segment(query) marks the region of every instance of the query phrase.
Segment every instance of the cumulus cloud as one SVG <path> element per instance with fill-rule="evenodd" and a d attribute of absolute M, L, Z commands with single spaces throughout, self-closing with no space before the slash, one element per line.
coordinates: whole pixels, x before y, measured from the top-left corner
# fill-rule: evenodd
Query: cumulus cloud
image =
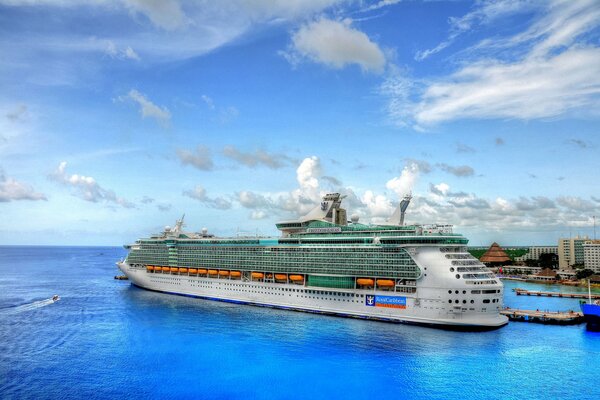
<path fill-rule="evenodd" d="M 440 163 L 436 165 L 442 170 L 458 177 L 464 177 L 473 176 L 475 172 L 473 168 L 469 166 L 465 165 L 459 166 L 452 166 L 445 163 Z"/>
<path fill-rule="evenodd" d="M 231 209 L 232 205 L 231 201 L 225 198 L 220 196 L 216 197 L 208 197 L 206 189 L 199 185 L 197 185 L 194 189 L 190 190 L 184 190 L 183 195 L 199 201 L 208 207 L 222 210 Z"/>
<path fill-rule="evenodd" d="M 430 192 L 434 194 L 442 197 L 447 195 L 450 189 L 449 185 L 445 183 L 441 183 L 437 185 L 431 184 L 430 185 Z"/>
<path fill-rule="evenodd" d="M 419 166 L 416 162 L 408 162 L 403 169 L 399 177 L 393 178 L 386 183 L 386 187 L 392 190 L 400 197 L 404 196 L 411 193 L 420 171 Z"/>
<path fill-rule="evenodd" d="M 208 147 L 201 145 L 197 146 L 195 153 L 184 149 L 178 149 L 176 152 L 178 158 L 183 165 L 190 165 L 198 169 L 206 171 L 212 170 L 214 168 L 214 164 Z"/>
<path fill-rule="evenodd" d="M 239 163 L 248 167 L 254 168 L 262 165 L 272 169 L 278 169 L 287 165 L 292 159 L 285 154 L 269 153 L 266 151 L 261 149 L 251 152 L 243 152 L 234 146 L 229 145 L 224 147 L 223 154 L 227 157 Z"/>
<path fill-rule="evenodd" d="M 302 26 L 292 37 L 292 43 L 288 52 L 282 53 L 288 60 L 294 64 L 304 59 L 323 64 L 331 68 L 340 69 L 350 64 L 358 64 L 363 71 L 379 73 L 383 72 L 386 62 L 384 54 L 380 47 L 364 33 L 352 27 L 352 21 L 348 19 L 342 21 L 338 21 L 322 18 Z"/>
<path fill-rule="evenodd" d="M 67 161 L 62 161 L 54 172 L 48 176 L 50 179 L 73 189 L 74 195 L 86 201 L 97 203 L 100 202 L 115 204 L 125 208 L 134 208 L 135 205 L 123 198 L 117 196 L 114 191 L 101 187 L 93 177 L 75 174 L 69 175 L 66 171 Z"/>
<path fill-rule="evenodd" d="M 28 184 L 18 181 L 11 177 L 7 177 L 2 169 L 0 169 L 0 202 L 6 202 L 24 200 L 29 200 L 33 201 L 42 200 L 48 200 L 44 194 L 37 192 Z"/>
<path fill-rule="evenodd" d="M 142 118 L 146 118 L 148 117 L 153 119 L 163 126 L 167 126 L 171 118 L 171 114 L 167 108 L 158 106 L 151 101 L 144 95 L 135 89 L 131 89 L 126 96 L 120 96 L 118 99 L 122 101 L 130 100 L 138 104 Z"/>

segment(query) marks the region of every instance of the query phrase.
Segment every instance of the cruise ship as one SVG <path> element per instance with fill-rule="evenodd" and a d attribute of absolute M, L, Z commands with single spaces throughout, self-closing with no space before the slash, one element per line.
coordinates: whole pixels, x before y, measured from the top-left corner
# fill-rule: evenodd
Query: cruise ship
<path fill-rule="evenodd" d="M 404 225 L 404 215 L 412 197 L 405 196 L 389 219 L 383 224 L 362 224 L 355 215 L 348 222 L 346 210 L 340 206 L 344 197 L 336 192 L 324 196 L 312 211 L 298 219 L 275 224 L 281 232 L 281 237 L 217 237 L 204 228 L 199 232 L 185 232 L 183 217 L 172 227 L 165 227 L 164 231 L 124 247 L 129 250 L 127 257 L 116 264 L 135 286 L 154 291 L 222 301 L 341 316 L 420 325 L 459 330 L 490 330 L 504 326 L 508 320 L 498 312 L 502 309 L 503 285 L 490 270 L 467 252 L 467 240 L 463 235 L 453 233 L 451 225 Z"/>

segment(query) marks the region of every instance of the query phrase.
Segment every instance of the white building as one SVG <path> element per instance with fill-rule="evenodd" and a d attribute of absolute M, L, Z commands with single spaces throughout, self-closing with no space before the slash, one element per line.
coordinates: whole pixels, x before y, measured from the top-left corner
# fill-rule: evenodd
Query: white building
<path fill-rule="evenodd" d="M 554 254 L 558 255 L 558 246 L 531 246 L 526 254 L 522 256 L 515 258 L 515 261 L 538 260 L 541 254 Z"/>
<path fill-rule="evenodd" d="M 586 241 L 590 241 L 588 237 L 580 237 L 578 236 L 574 238 L 559 239 L 558 246 L 559 270 L 565 270 L 569 269 L 576 264 L 584 264 L 584 256 L 583 245 Z"/>
<path fill-rule="evenodd" d="M 600 240 L 588 240 L 582 245 L 584 254 L 584 265 L 586 269 L 592 270 L 596 273 L 600 273 Z"/>

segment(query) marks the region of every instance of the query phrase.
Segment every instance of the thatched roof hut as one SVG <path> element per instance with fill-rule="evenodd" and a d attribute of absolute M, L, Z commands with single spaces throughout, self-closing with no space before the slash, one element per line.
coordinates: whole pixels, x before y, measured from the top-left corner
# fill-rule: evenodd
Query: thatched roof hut
<path fill-rule="evenodd" d="M 493 264 L 497 265 L 506 264 L 507 262 L 511 262 L 511 259 L 505 251 L 495 242 L 494 242 L 488 250 L 480 257 L 480 261 L 487 264 Z"/>

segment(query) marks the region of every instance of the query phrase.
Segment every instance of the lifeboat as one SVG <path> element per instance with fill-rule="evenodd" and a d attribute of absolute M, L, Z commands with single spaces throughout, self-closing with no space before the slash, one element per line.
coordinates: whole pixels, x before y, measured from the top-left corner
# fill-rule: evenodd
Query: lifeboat
<path fill-rule="evenodd" d="M 230 272 L 226 270 L 220 270 L 218 273 L 219 276 L 221 277 L 225 277 L 229 276 Z"/>
<path fill-rule="evenodd" d="M 207 269 L 198 269 L 198 274 L 202 275 L 206 275 L 207 273 Z"/>
<path fill-rule="evenodd" d="M 241 272 L 239 271 L 231 271 L 230 273 L 230 277 L 233 278 L 240 278 L 241 276 Z"/>
<path fill-rule="evenodd" d="M 162 271 L 165 272 L 169 272 L 170 270 L 170 268 L 168 267 L 162 267 Z"/>
<path fill-rule="evenodd" d="M 251 275 L 252 278 L 255 279 L 263 279 L 264 277 L 264 273 L 258 272 L 252 272 Z"/>
<path fill-rule="evenodd" d="M 377 282 L 377 286 L 379 287 L 390 288 L 394 286 L 394 284 L 395 284 L 393 280 L 382 279 L 378 279 Z"/>
<path fill-rule="evenodd" d="M 170 270 L 171 273 L 177 273 L 179 270 L 179 268 L 175 267 L 171 267 Z"/>
<path fill-rule="evenodd" d="M 147 266 L 146 267 L 148 272 L 154 271 L 154 266 L 149 265 Z"/>
<path fill-rule="evenodd" d="M 372 286 L 374 285 L 374 281 L 373 279 L 363 278 L 358 278 L 356 281 L 356 283 L 360 286 Z"/>
<path fill-rule="evenodd" d="M 212 276 L 216 276 L 218 275 L 218 271 L 217 270 L 209 269 L 208 272 L 209 275 Z"/>
<path fill-rule="evenodd" d="M 189 274 L 197 274 L 198 272 L 198 270 L 194 268 L 189 268 L 188 271 Z"/>
<path fill-rule="evenodd" d="M 295 283 L 302 283 L 304 281 L 304 277 L 301 275 L 290 275 L 289 277 L 290 281 L 291 281 Z"/>
<path fill-rule="evenodd" d="M 179 268 L 179 273 L 186 273 L 188 272 L 188 268 Z"/>
<path fill-rule="evenodd" d="M 287 281 L 287 275 L 285 274 L 275 274 L 275 280 L 280 281 Z"/>

